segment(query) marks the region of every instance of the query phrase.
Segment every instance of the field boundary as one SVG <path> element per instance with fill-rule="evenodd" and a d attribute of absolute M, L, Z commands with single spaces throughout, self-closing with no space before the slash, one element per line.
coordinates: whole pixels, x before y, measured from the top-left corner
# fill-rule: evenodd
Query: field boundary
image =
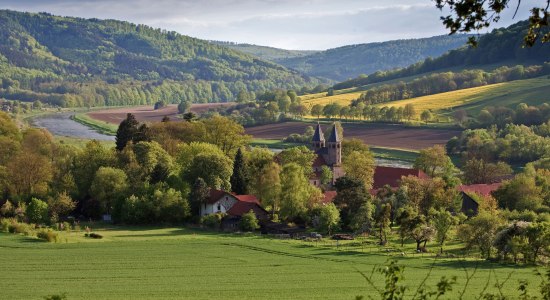
<path fill-rule="evenodd" d="M 100 121 L 94 119 L 90 117 L 85 113 L 78 113 L 71 116 L 71 119 L 96 131 L 102 134 L 111 135 L 116 135 L 117 130 L 115 125 Z"/>

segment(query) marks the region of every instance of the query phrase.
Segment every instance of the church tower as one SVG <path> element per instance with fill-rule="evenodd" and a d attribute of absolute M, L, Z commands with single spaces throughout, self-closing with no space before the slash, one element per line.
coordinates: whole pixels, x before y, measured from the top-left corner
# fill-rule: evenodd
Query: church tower
<path fill-rule="evenodd" d="M 331 134 L 326 144 L 327 144 L 328 152 L 328 158 L 327 163 L 330 165 L 334 165 L 338 166 L 341 165 L 341 159 L 342 141 L 342 137 L 339 136 L 338 131 L 336 127 L 336 124 L 334 124 L 331 131 Z"/>
<path fill-rule="evenodd" d="M 323 132 L 321 127 L 319 123 L 318 123 L 316 127 L 315 132 L 312 139 L 312 147 L 315 152 L 325 147 L 325 140 Z"/>

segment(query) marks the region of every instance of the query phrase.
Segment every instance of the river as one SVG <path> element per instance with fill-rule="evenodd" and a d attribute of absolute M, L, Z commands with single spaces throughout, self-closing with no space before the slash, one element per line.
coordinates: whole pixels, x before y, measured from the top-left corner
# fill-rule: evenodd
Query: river
<path fill-rule="evenodd" d="M 94 130 L 71 119 L 71 117 L 76 113 L 72 112 L 60 112 L 39 116 L 32 119 L 32 124 L 36 127 L 46 129 L 54 135 L 67 137 L 87 139 L 114 141 L 115 137 L 113 136 L 102 134 Z"/>

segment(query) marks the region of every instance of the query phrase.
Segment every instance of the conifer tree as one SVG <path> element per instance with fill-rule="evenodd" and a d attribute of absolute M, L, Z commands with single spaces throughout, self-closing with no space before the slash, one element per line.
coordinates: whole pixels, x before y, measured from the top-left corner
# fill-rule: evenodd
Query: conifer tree
<path fill-rule="evenodd" d="M 128 112 L 126 119 L 121 122 L 117 131 L 116 136 L 116 150 L 121 151 L 124 149 L 128 142 L 132 141 L 138 130 L 139 123 L 136 119 L 134 115 Z"/>
<path fill-rule="evenodd" d="M 248 193 L 248 187 L 247 189 L 248 180 L 246 172 L 246 168 L 244 159 L 243 154 L 241 148 L 239 148 L 236 154 L 233 166 L 233 171 L 232 175 L 230 179 L 231 187 L 232 191 L 239 195 L 243 195 Z"/>

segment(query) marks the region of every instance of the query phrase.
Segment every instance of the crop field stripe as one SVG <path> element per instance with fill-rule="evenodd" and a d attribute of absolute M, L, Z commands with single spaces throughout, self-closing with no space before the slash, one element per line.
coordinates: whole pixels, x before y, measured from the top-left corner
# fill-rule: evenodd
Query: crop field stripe
<path fill-rule="evenodd" d="M 455 259 L 440 259 L 436 261 L 430 257 L 410 256 L 412 245 L 405 250 L 408 254 L 404 257 L 383 251 L 373 244 L 358 247 L 359 243 L 340 243 L 339 250 L 334 247 L 335 241 L 311 242 L 270 239 L 259 237 L 209 233 L 176 228 L 112 229 L 98 231 L 106 237 L 99 241 L 85 239 L 79 234 L 67 234 L 69 243 L 49 244 L 21 236 L 0 234 L 0 264 L 3 268 L 0 277 L 3 289 L 1 294 L 8 299 L 37 299 L 48 294 L 67 293 L 69 299 L 118 299 L 122 298 L 143 299 L 159 298 L 168 299 L 210 299 L 214 297 L 226 299 L 352 299 L 359 295 L 366 295 L 374 292 L 357 270 L 369 274 L 377 266 L 383 265 L 390 256 L 396 257 L 405 267 L 405 283 L 411 287 L 416 287 L 430 271 L 427 284 L 432 287 L 443 276 L 457 275 L 460 283 L 464 283 L 463 265 L 471 270 L 478 264 L 478 270 L 468 290 L 468 295 L 473 297 L 484 287 L 488 273 L 496 268 L 501 281 L 512 271 L 512 278 L 505 291 L 512 296 L 517 295 L 516 286 L 519 279 L 529 279 L 534 287 L 541 281 L 533 275 L 533 268 L 522 268 L 493 264 L 482 261 L 462 261 Z M 373 279 L 380 287 L 383 283 L 383 276 L 375 271 Z M 495 283 L 494 277 L 490 283 L 490 291 Z"/>

